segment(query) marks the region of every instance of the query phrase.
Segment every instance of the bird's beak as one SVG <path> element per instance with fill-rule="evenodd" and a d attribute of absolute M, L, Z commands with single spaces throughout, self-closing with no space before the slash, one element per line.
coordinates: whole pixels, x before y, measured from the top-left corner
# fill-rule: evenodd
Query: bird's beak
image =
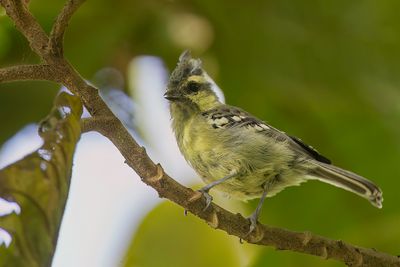
<path fill-rule="evenodd" d="M 165 98 L 170 101 L 176 101 L 182 98 L 181 95 L 176 92 L 177 91 L 172 90 L 168 90 L 164 95 L 164 99 Z"/>

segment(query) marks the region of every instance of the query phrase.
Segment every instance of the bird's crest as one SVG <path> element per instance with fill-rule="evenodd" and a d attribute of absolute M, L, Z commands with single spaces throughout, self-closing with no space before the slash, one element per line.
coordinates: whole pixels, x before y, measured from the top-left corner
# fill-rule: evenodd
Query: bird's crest
<path fill-rule="evenodd" d="M 201 65 L 201 60 L 192 58 L 191 54 L 189 50 L 186 50 L 180 55 L 179 60 L 177 66 L 172 73 L 169 82 L 169 86 L 167 87 L 172 88 L 178 86 L 181 81 L 186 80 L 189 76 L 196 75 L 201 75 L 203 72 Z"/>

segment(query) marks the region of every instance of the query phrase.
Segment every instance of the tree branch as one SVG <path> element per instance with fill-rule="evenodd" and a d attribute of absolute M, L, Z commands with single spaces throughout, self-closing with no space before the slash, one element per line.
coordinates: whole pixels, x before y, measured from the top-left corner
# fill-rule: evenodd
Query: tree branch
<path fill-rule="evenodd" d="M 161 197 L 171 200 L 205 221 L 212 227 L 226 232 L 254 244 L 272 246 L 280 250 L 289 250 L 322 257 L 326 259 L 335 259 L 343 262 L 349 266 L 361 266 L 372 267 L 383 266 L 387 267 L 394 266 L 400 266 L 400 258 L 371 249 L 357 247 L 342 241 L 333 240 L 306 232 L 295 232 L 279 228 L 258 224 L 256 229 L 248 236 L 249 221 L 240 214 L 234 214 L 213 203 L 204 212 L 205 200 L 201 193 L 185 187 L 177 182 L 166 174 L 160 165 L 156 165 L 148 156 L 144 148 L 139 146 L 122 124 L 114 115 L 98 94 L 98 90 L 87 84 L 77 71 L 63 58 L 61 44 L 66 25 L 73 12 L 78 8 L 80 1 L 69 1 L 59 16 L 52 32 L 52 46 L 61 53 L 48 53 L 42 48 L 48 44 L 48 38 L 36 21 L 19 0 L 0 0 L 12 20 L 28 39 L 33 50 L 43 57 L 48 62 L 54 62 L 51 66 L 58 80 L 76 95 L 80 96 L 82 100 L 92 117 L 82 122 L 86 130 L 96 130 L 108 138 L 119 150 L 124 157 L 128 165 L 141 177 L 142 181 L 156 190 Z M 39 74 L 34 74 L 36 67 L 23 67 L 23 71 L 17 71 L 17 67 L 2 70 L 1 82 L 33 77 L 46 78 Z"/>
<path fill-rule="evenodd" d="M 65 31 L 71 18 L 75 11 L 77 11 L 80 6 L 85 0 L 68 0 L 64 6 L 62 10 L 58 16 L 54 24 L 50 34 L 50 39 L 49 48 L 55 56 L 59 57 L 63 56 L 63 39 Z"/>
<path fill-rule="evenodd" d="M 14 66 L 6 68 L 0 68 L 0 82 L 7 82 L 27 80 L 45 80 L 49 81 L 60 82 L 54 68 L 50 65 L 41 64 L 43 65 L 22 65 Z"/>

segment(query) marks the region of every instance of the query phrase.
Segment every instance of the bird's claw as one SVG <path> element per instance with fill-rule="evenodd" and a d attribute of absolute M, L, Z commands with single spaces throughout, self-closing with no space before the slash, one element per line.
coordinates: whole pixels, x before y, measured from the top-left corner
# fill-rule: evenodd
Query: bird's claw
<path fill-rule="evenodd" d="M 200 189 L 199 192 L 201 192 L 205 198 L 206 200 L 206 205 L 203 210 L 203 211 L 207 210 L 207 209 L 210 205 L 213 199 L 213 198 L 208 192 L 208 191 Z"/>
<path fill-rule="evenodd" d="M 256 229 L 258 221 L 257 220 L 258 218 L 257 214 L 254 213 L 248 218 L 250 222 L 249 230 L 247 234 L 246 233 L 246 237 L 248 236 Z"/>

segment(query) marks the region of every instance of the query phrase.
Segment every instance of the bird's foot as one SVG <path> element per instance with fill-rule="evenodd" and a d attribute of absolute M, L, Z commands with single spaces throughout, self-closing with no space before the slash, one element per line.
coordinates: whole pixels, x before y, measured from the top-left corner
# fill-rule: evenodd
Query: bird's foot
<path fill-rule="evenodd" d="M 247 234 L 246 233 L 246 237 L 248 236 L 256 229 L 258 221 L 258 215 L 260 215 L 256 212 L 254 212 L 254 214 L 253 212 L 249 218 L 248 216 L 248 218 L 250 222 L 249 230 Z"/>
<path fill-rule="evenodd" d="M 209 194 L 207 189 L 203 189 L 203 188 L 199 190 L 198 191 L 202 193 L 206 200 L 206 205 L 203 210 L 204 211 L 209 207 L 213 199 L 213 197 Z"/>

